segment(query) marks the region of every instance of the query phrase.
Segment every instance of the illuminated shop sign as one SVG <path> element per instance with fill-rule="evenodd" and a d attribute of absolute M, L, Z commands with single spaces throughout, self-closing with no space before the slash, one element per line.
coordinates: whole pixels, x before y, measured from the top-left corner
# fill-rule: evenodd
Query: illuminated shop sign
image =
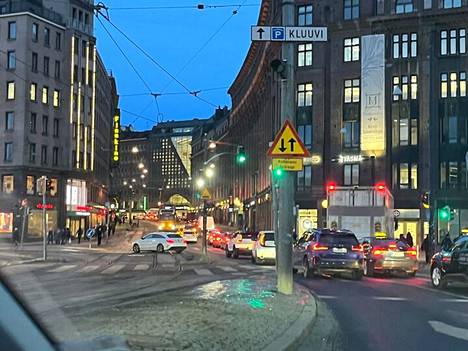
<path fill-rule="evenodd" d="M 112 138 L 113 144 L 112 159 L 114 163 L 118 163 L 119 161 L 119 152 L 120 132 L 120 115 L 118 111 L 114 117 L 113 132 L 113 140 Z"/>

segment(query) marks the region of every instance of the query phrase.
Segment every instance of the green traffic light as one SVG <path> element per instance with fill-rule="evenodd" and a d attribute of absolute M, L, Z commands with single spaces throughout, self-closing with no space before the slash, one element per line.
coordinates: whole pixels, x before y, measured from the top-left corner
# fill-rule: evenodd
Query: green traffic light
<path fill-rule="evenodd" d="M 277 168 L 273 170 L 274 177 L 279 178 L 281 178 L 283 176 L 284 172 L 285 171 L 281 168 Z"/>
<path fill-rule="evenodd" d="M 237 162 L 240 163 L 244 163 L 246 160 L 246 156 L 243 154 L 239 154 L 237 157 Z"/>
<path fill-rule="evenodd" d="M 445 221 L 449 219 L 450 217 L 450 208 L 449 208 L 446 206 L 439 210 L 439 217 L 440 219 Z"/>

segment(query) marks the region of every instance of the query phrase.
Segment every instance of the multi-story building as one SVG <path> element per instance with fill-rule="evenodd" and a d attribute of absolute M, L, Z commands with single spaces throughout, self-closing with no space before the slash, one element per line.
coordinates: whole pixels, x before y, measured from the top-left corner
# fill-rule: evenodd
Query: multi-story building
<path fill-rule="evenodd" d="M 313 156 L 296 176 L 296 204 L 300 207 L 299 216 L 307 217 L 318 226 L 325 225 L 325 209 L 321 207 L 328 181 L 345 186 L 372 186 L 383 181 L 394 196 L 395 208 L 399 210 L 398 227 L 395 234 L 410 232 L 420 241 L 429 230 L 430 220 L 439 236 L 441 230 L 449 230 L 453 237 L 464 227 L 468 227 L 468 198 L 465 156 L 467 149 L 468 117 L 466 111 L 466 72 L 468 68 L 468 57 L 466 53 L 466 30 L 468 26 L 468 3 L 460 0 L 401 0 L 311 1 L 297 0 L 296 5 L 296 26 L 324 26 L 328 28 L 328 42 L 297 43 L 295 60 L 296 114 L 291 116 L 301 137 Z M 249 162 L 222 175 L 233 184 L 232 189 L 224 192 L 218 200 L 236 199 L 246 212 L 246 223 L 252 227 L 253 217 L 258 228 L 272 228 L 271 217 L 270 160 L 265 154 L 280 125 L 280 81 L 269 65 L 271 61 L 280 57 L 281 44 L 269 42 L 253 42 L 240 71 L 229 91 L 232 98 L 230 126 L 226 140 L 245 145 Z M 281 24 L 281 0 L 262 0 L 258 24 Z M 455 219 L 449 222 L 438 220 L 437 210 L 445 205 L 455 209 Z M 430 191 L 432 207 L 428 210 L 422 206 L 421 195 Z"/>
<path fill-rule="evenodd" d="M 36 186 L 37 179 L 44 175 L 51 179 L 53 188 L 47 196 L 47 221 L 49 229 L 68 226 L 73 230 L 80 225 L 84 227 L 102 219 L 102 209 L 92 207 L 93 204 L 104 205 L 107 200 L 87 185 L 97 182 L 100 189 L 108 188 L 108 180 L 101 176 L 106 173 L 101 167 L 109 168 L 110 160 L 97 159 L 97 142 L 110 149 L 111 127 L 115 106 L 117 102 L 115 84 L 102 67 L 97 55 L 93 33 L 93 1 L 72 1 L 32 0 L 16 1 L 1 1 L 0 3 L 0 72 L 0 115 L 5 124 L 0 133 L 0 171 L 1 181 L 0 204 L 0 232 L 10 233 L 21 225 L 12 219 L 19 206 L 28 204 L 30 216 L 25 217 L 25 234 L 35 238 L 42 234 L 41 213 L 42 199 Z M 96 99 L 96 87 L 103 87 L 105 99 Z M 96 133 L 97 124 L 103 128 Z M 101 170 L 95 174 L 95 167 Z"/>

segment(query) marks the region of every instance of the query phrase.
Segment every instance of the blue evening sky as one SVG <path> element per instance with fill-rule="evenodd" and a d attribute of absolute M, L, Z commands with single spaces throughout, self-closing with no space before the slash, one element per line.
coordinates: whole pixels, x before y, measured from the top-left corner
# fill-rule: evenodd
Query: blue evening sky
<path fill-rule="evenodd" d="M 113 23 L 141 46 L 165 68 L 192 91 L 202 90 L 199 96 L 217 106 L 231 105 L 227 89 L 235 78 L 242 64 L 250 44 L 250 26 L 257 22 L 260 0 L 138 0 L 131 1 L 117 0 L 107 0 L 103 2 L 109 7 L 110 18 Z M 95 24 L 98 48 L 107 68 L 116 77 L 121 109 L 156 120 L 158 115 L 155 99 L 135 73 L 104 30 L 98 20 Z M 135 66 L 154 93 L 177 93 L 186 91 L 133 46 L 114 28 L 103 20 L 104 24 Z M 198 118 L 205 118 L 213 115 L 214 107 L 186 93 L 163 95 L 157 98 L 162 118 L 166 121 L 171 120 Z M 200 3 L 207 5 L 246 4 L 251 6 L 241 7 L 236 15 L 232 16 L 233 7 L 200 10 L 192 9 L 112 10 L 113 7 L 182 6 L 196 5 Z M 122 111 L 122 124 L 132 123 L 137 130 L 152 128 L 154 123 Z M 231 15 L 232 17 L 221 30 L 191 62 L 181 71 L 192 57 Z M 147 94 L 139 96 L 123 96 L 138 93 Z M 203 89 L 224 88 L 219 90 L 203 91 Z"/>

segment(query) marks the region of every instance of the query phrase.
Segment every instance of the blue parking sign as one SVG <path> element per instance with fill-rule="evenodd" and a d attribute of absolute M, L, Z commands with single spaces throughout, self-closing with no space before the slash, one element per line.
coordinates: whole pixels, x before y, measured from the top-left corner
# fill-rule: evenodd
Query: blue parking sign
<path fill-rule="evenodd" d="M 271 30 L 271 40 L 274 41 L 284 41 L 285 39 L 285 28 L 283 27 L 272 27 Z"/>

